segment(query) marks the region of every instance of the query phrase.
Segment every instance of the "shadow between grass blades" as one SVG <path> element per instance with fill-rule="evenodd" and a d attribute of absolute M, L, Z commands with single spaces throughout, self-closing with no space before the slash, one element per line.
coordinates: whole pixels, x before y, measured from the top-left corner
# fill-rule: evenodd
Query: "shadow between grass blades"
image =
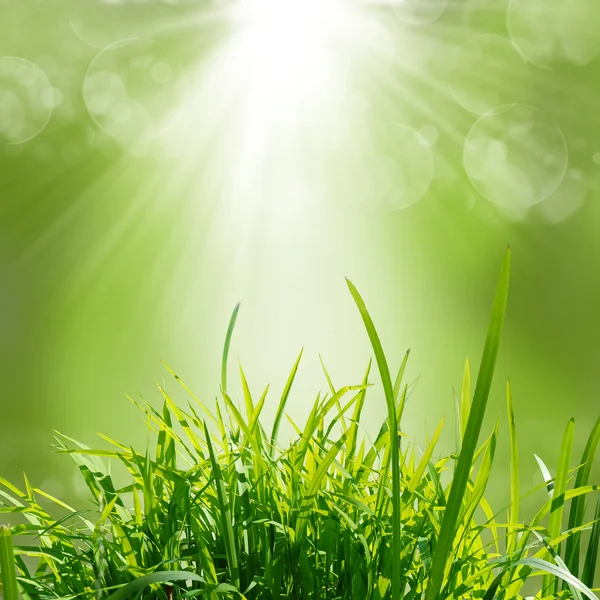
<path fill-rule="evenodd" d="M 374 324 L 362 298 L 350 280 L 348 286 L 370 337 L 389 413 L 373 441 L 362 433 L 359 423 L 370 389 L 371 362 L 358 384 L 337 388 L 324 368 L 329 391 L 316 397 L 304 426 L 294 423 L 284 412 L 303 353 L 298 356 L 282 393 L 270 433 L 261 417 L 270 388 L 254 397 L 240 366 L 242 397 L 239 404 L 227 394 L 228 354 L 239 305 L 235 308 L 226 337 L 221 374 L 221 393 L 213 409 L 192 393 L 171 369 L 176 386 L 181 386 L 187 402 L 177 402 L 161 385 L 162 406 L 158 410 L 141 399 L 129 398 L 143 412 L 154 440 L 142 452 L 102 435 L 113 449 L 97 451 L 57 433 L 58 450 L 73 457 L 88 488 L 91 507 L 79 511 L 25 481 L 23 490 L 0 477 L 0 511 L 16 522 L 0 529 L 0 566 L 4 600 L 70 598 L 118 600 L 134 599 L 241 598 L 264 600 L 425 600 L 479 598 L 522 599 L 526 579 L 538 585 L 535 598 L 595 599 L 594 582 L 600 539 L 600 486 L 589 483 L 600 436 L 600 419 L 594 425 L 581 460 L 571 467 L 574 421 L 566 427 L 554 476 L 538 458 L 549 496 L 529 523 L 520 520 L 519 456 L 512 395 L 509 381 L 506 388 L 510 443 L 510 508 L 495 512 L 484 496 L 493 463 L 498 427 L 481 443 L 479 439 L 500 341 L 508 290 L 511 250 L 507 251 L 503 262 L 483 354 L 473 393 L 469 363 L 465 366 L 461 395 L 457 402 L 457 453 L 437 458 L 435 450 L 444 423 L 439 424 L 428 446 L 421 453 L 401 430 L 402 414 L 413 387 L 403 381 L 408 351 L 393 378 Z M 117 488 L 106 463 L 118 460 L 130 474 L 130 484 Z M 296 437 L 284 447 L 277 440 L 282 419 L 290 421 Z M 589 519 L 585 500 L 596 498 L 594 515 Z M 450 485 L 441 483 L 444 471 L 452 474 Z"/>

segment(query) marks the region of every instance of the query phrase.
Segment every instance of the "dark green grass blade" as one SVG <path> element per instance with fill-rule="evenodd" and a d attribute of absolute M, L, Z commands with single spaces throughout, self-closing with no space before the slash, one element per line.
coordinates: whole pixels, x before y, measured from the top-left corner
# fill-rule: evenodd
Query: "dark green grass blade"
<path fill-rule="evenodd" d="M 0 526 L 0 580 L 2 584 L 4 600 L 18 600 L 18 592 L 15 563 L 14 559 L 11 530 L 5 526 Z"/>
<path fill-rule="evenodd" d="M 234 535 L 231 510 L 219 462 L 214 451 L 209 431 L 205 422 L 204 425 L 204 431 L 209 452 L 211 465 L 213 473 L 213 481 L 216 487 L 220 517 L 221 533 L 224 539 L 224 543 L 226 550 L 229 573 L 232 581 L 238 588 L 240 584 L 239 577 L 239 571 L 236 544 Z"/>
<path fill-rule="evenodd" d="M 396 417 L 396 406 L 394 389 L 388 365 L 379 336 L 364 302 L 358 291 L 351 281 L 346 279 L 349 290 L 359 310 L 373 348 L 382 381 L 387 407 L 391 438 L 392 500 L 392 517 L 392 600 L 400 600 L 401 594 L 401 557 L 400 553 L 401 547 L 401 503 L 399 443 L 397 439 L 398 425 Z"/>
<path fill-rule="evenodd" d="M 510 247 L 505 255 L 495 296 L 487 337 L 484 348 L 470 413 L 460 454 L 432 562 L 431 571 L 424 600 L 437 600 L 442 586 L 446 567 L 451 554 L 458 519 L 483 421 L 497 357 L 506 308 L 510 274 Z"/>
<path fill-rule="evenodd" d="M 240 300 L 235 306 L 231 316 L 227 331 L 223 351 L 221 373 L 221 388 L 226 394 L 227 390 L 227 365 L 230 346 L 235 325 L 241 304 Z"/>
<path fill-rule="evenodd" d="M 597 502 L 594 518 L 595 520 L 592 530 L 586 554 L 582 577 L 582 582 L 590 588 L 594 587 L 595 573 L 598 563 L 600 543 L 600 496 Z"/>
<path fill-rule="evenodd" d="M 587 441 L 580 464 L 582 464 L 578 472 L 575 483 L 575 488 L 582 487 L 588 485 L 593 465 L 596 452 L 600 443 L 600 418 L 598 418 Z M 570 571 L 577 576 L 579 573 L 579 560 L 581 544 L 581 534 L 579 532 L 568 538 L 566 547 L 565 562 Z M 585 516 L 586 502 L 585 496 L 581 496 L 573 499 L 571 504 L 568 525 L 569 530 L 573 529 L 583 524 Z"/>

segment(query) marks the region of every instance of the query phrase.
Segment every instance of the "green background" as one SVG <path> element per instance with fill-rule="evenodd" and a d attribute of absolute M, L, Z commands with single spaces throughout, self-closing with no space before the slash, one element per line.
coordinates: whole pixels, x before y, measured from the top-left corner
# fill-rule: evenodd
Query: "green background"
<path fill-rule="evenodd" d="M 460 386 L 465 357 L 478 364 L 497 274 L 507 243 L 513 250 L 513 273 L 505 333 L 487 418 L 503 422 L 493 492 L 501 496 L 508 476 L 504 383 L 511 376 L 523 459 L 523 488 L 541 483 L 533 451 L 554 470 L 563 427 L 572 414 L 576 420 L 579 452 L 599 411 L 600 108 L 599 12 L 592 0 L 575 0 L 567 17 L 560 2 L 504 1 L 426 2 L 419 13 L 412 4 L 338 2 L 332 9 L 286 2 L 246 10 L 241 2 L 0 2 L 0 285 L 0 473 L 14 480 L 25 470 L 35 484 L 71 497 L 78 493 L 70 459 L 51 452 L 54 428 L 93 446 L 97 430 L 127 443 L 145 443 L 146 427 L 125 393 L 159 401 L 156 380 L 175 388 L 160 361 L 164 360 L 207 402 L 218 393 L 221 349 L 229 315 L 237 299 L 244 298 L 232 347 L 232 364 L 242 363 L 255 394 L 271 383 L 266 419 L 272 417 L 281 388 L 301 346 L 306 352 L 288 413 L 300 421 L 319 390 L 327 389 L 317 356 L 320 352 L 336 384 L 359 383 L 371 352 L 343 278 L 348 275 L 363 293 L 394 367 L 410 346 L 409 379 L 420 378 L 407 411 L 405 430 L 421 442 L 447 414 L 445 447 L 454 448 L 454 389 Z M 372 432 L 386 412 L 378 381 L 364 423 Z M 533 108 L 511 108 L 482 117 L 481 112 L 514 103 Z M 524 111 L 524 121 L 511 125 L 512 109 Z M 469 140 L 483 131 L 485 146 L 469 146 Z"/>

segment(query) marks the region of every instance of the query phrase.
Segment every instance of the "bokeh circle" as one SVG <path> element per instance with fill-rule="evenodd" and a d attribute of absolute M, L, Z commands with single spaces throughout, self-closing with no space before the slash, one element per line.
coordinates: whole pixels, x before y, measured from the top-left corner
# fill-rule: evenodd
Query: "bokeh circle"
<path fill-rule="evenodd" d="M 451 92 L 457 103 L 467 110 L 477 114 L 483 114 L 498 106 L 519 101 L 528 70 L 525 60 L 509 39 L 494 34 L 479 34 L 465 40 L 456 48 L 448 77 Z"/>
<path fill-rule="evenodd" d="M 21 57 L 5 56 L 0 58 L 0 144 L 20 144 L 31 140 L 41 133 L 49 121 L 55 104 L 54 99 L 54 89 L 43 71 L 33 63 Z"/>
<path fill-rule="evenodd" d="M 431 23 L 437 20 L 444 12 L 449 4 L 449 0 L 388 0 L 391 9 L 395 16 L 403 22 L 410 25 L 423 25 Z"/>
<path fill-rule="evenodd" d="M 464 147 L 463 161 L 466 172 L 471 182 L 481 195 L 498 206 L 510 209 L 528 208 L 547 198 L 556 191 L 564 177 L 568 160 L 567 145 L 561 129 L 536 108 L 520 104 L 513 104 L 497 108 L 480 117 L 467 136 Z"/>
<path fill-rule="evenodd" d="M 429 142 L 420 134 L 408 126 L 398 123 L 381 123 L 373 126 L 365 127 L 354 141 L 354 160 L 350 166 L 353 191 L 363 203 L 373 208 L 387 210 L 398 210 L 406 208 L 414 204 L 425 195 L 433 179 L 434 169 L 433 155 Z"/>
<path fill-rule="evenodd" d="M 90 116 L 101 129 L 112 137 L 127 142 L 146 141 L 157 137 L 164 131 L 178 104 L 178 99 L 183 89 L 183 73 L 180 64 L 171 58 L 160 45 L 151 40 L 135 38 L 121 41 L 108 46 L 95 57 L 87 71 L 83 87 L 84 100 Z"/>
<path fill-rule="evenodd" d="M 583 65 L 588 63 L 600 53 L 600 8 L 597 0 L 510 0 L 507 12 L 507 25 L 510 37 L 529 62 L 544 68 L 551 68 L 565 64 Z"/>

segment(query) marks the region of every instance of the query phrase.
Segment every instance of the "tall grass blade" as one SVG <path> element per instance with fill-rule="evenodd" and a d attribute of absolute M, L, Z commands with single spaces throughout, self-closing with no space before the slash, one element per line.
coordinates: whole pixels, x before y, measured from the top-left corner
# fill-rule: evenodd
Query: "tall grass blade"
<path fill-rule="evenodd" d="M 582 582 L 592 589 L 594 587 L 595 575 L 598 565 L 600 542 L 600 496 L 599 496 L 596 507 L 594 517 L 594 522 L 587 550 L 582 576 Z"/>
<path fill-rule="evenodd" d="M 574 420 L 572 417 L 568 423 L 563 436 L 560 451 L 559 462 L 554 483 L 554 489 L 551 506 L 551 510 L 548 527 L 549 537 L 552 540 L 559 537 L 561 530 L 563 511 L 564 513 L 565 494 L 567 486 L 570 460 L 574 434 Z M 544 576 L 544 590 L 548 590 L 553 583 L 553 579 L 551 575 Z"/>
<path fill-rule="evenodd" d="M 460 425 L 461 439 L 460 437 L 461 443 L 466 431 L 471 405 L 471 377 L 470 364 L 467 357 L 465 363 L 463 379 L 461 391 L 460 418 L 461 423 Z"/>
<path fill-rule="evenodd" d="M 510 247 L 505 255 L 497 288 L 489 327 L 476 384 L 473 400 L 460 454 L 432 561 L 430 576 L 425 595 L 425 600 L 437 600 L 443 583 L 446 566 L 452 553 L 452 546 L 463 499 L 467 485 L 475 451 L 483 421 L 498 352 L 506 308 L 510 274 Z"/>
<path fill-rule="evenodd" d="M 221 388 L 226 394 L 227 390 L 227 365 L 230 346 L 233 333 L 241 304 L 240 300 L 235 306 L 230 319 L 227 331 L 223 350 L 221 370 Z"/>
<path fill-rule="evenodd" d="M 18 589 L 16 575 L 16 569 L 14 557 L 11 530 L 5 526 L 0 526 L 0 580 L 2 584 L 3 596 L 3 600 L 18 600 Z"/>
<path fill-rule="evenodd" d="M 227 495 L 220 464 L 217 459 L 206 423 L 204 423 L 204 431 L 208 448 L 213 476 L 213 481 L 216 488 L 219 510 L 220 524 L 226 550 L 228 567 L 230 577 L 236 588 L 240 588 L 239 571 L 236 542 L 234 536 L 231 509 Z"/>
<path fill-rule="evenodd" d="M 303 350 L 301 350 L 295 362 L 285 385 L 276 413 L 270 440 L 270 446 L 271 456 L 274 456 L 275 447 L 277 442 L 277 438 L 281 422 L 293 383 L 303 354 Z"/>
<path fill-rule="evenodd" d="M 511 385 L 509 380 L 507 380 L 506 388 L 508 417 L 510 441 L 510 496 L 511 502 L 509 516 L 509 524 L 516 525 L 519 521 L 520 497 L 519 466 L 518 444 L 517 440 L 515 420 Z M 512 531 L 508 533 L 507 548 L 509 554 L 516 545 L 516 533 Z"/>
<path fill-rule="evenodd" d="M 598 418 L 587 441 L 582 457 L 574 486 L 575 488 L 584 487 L 589 483 L 595 456 L 600 442 L 600 418 Z M 570 571 L 577 576 L 579 573 L 579 569 L 581 545 L 581 533 L 578 532 L 567 539 L 565 558 L 565 562 Z M 569 530 L 573 529 L 582 525 L 585 517 L 586 501 L 585 495 L 572 499 L 570 510 L 568 525 Z"/>
<path fill-rule="evenodd" d="M 354 301 L 358 308 L 373 348 L 383 386 L 387 407 L 390 436 L 392 481 L 392 590 L 391 600 L 400 600 L 401 594 L 401 508 L 400 463 L 398 433 L 399 428 L 397 422 L 395 394 L 388 365 L 381 342 L 371 317 L 361 296 L 356 288 L 349 279 L 345 279 Z"/>

